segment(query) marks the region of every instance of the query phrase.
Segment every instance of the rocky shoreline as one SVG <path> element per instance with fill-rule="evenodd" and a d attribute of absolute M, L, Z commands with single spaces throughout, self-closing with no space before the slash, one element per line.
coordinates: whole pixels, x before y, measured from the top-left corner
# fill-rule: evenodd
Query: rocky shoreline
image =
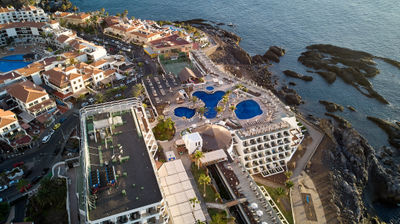
<path fill-rule="evenodd" d="M 367 118 L 376 124 L 387 133 L 389 140 L 389 142 L 390 144 L 398 149 L 400 149 L 400 127 L 399 123 L 392 123 L 390 122 L 379 118 L 368 116 Z"/>
<path fill-rule="evenodd" d="M 330 181 L 335 190 L 332 194 L 332 200 L 336 206 L 338 220 L 348 223 L 379 223 L 378 219 L 374 217 L 374 211 L 370 202 L 380 201 L 386 203 L 400 203 L 400 182 L 396 177 L 400 176 L 400 167 L 389 155 L 395 155 L 392 149 L 385 148 L 387 153 L 376 155 L 374 149 L 344 118 L 331 113 L 325 113 L 334 119 L 334 123 L 326 120 L 311 117 L 309 120 L 320 126 L 335 144 L 334 150 L 325 150 L 326 167 L 331 170 Z M 240 77 L 245 77 L 253 80 L 258 84 L 271 90 L 287 104 L 293 106 L 299 105 L 303 102 L 300 95 L 294 90 L 283 84 L 281 88 L 278 84 L 278 78 L 268 71 L 269 61 L 280 62 L 274 57 L 285 54 L 282 49 L 271 59 L 271 53 L 275 47 L 270 47 L 264 55 L 256 55 L 252 57 L 238 45 L 241 37 L 212 25 L 195 25 L 214 38 L 220 47 L 209 57 L 217 64 L 222 65 L 224 69 Z M 343 106 L 322 100 L 328 111 L 343 111 Z M 319 70 L 315 73 L 326 75 L 326 80 L 335 81 L 337 75 L 330 70 L 324 71 Z M 377 70 L 365 68 L 370 72 L 378 74 Z M 359 85 L 364 82 L 359 80 L 352 80 Z M 365 195 L 374 195 L 370 197 L 365 201 Z M 347 106 L 352 111 L 356 110 L 352 106 Z M 370 93 L 374 93 L 371 85 Z M 381 97 L 375 97 L 384 102 Z"/>

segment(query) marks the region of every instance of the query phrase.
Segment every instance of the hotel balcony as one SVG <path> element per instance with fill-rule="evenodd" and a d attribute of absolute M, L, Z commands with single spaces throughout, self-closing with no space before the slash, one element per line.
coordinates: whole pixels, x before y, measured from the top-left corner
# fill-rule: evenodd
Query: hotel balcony
<path fill-rule="evenodd" d="M 264 148 L 268 149 L 271 148 L 270 144 L 266 143 L 264 144 Z"/>
<path fill-rule="evenodd" d="M 284 131 L 283 135 L 284 133 L 284 137 L 285 135 L 286 137 L 290 136 L 289 132 L 288 131 Z"/>
<path fill-rule="evenodd" d="M 256 142 L 253 138 L 252 140 L 251 138 L 250 143 L 252 145 L 256 144 Z"/>
<path fill-rule="evenodd" d="M 264 136 L 263 139 L 265 141 L 269 141 L 270 139 L 266 136 Z"/>
<path fill-rule="evenodd" d="M 242 151 L 246 154 L 247 154 L 251 152 L 250 149 L 246 148 Z"/>

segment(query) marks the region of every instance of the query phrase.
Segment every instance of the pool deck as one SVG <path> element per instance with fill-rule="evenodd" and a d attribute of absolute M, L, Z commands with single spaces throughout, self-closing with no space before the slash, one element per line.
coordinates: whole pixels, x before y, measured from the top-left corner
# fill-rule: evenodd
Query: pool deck
<path fill-rule="evenodd" d="M 0 50 L 0 58 L 3 57 L 14 55 L 23 54 L 31 53 L 36 48 L 31 46 L 27 45 L 29 46 L 22 46 L 10 47 L 15 49 L 12 51 L 8 50 L 8 48 L 3 48 L 5 49 Z"/>

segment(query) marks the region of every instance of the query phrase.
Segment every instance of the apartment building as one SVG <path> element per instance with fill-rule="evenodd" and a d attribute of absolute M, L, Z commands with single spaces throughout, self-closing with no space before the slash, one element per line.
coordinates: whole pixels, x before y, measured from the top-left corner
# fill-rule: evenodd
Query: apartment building
<path fill-rule="evenodd" d="M 15 22 L 13 23 L 0 24 L 0 46 L 4 46 L 12 42 L 17 43 L 44 43 L 44 39 L 42 38 L 40 34 L 43 30 L 47 23 L 41 22 Z"/>
<path fill-rule="evenodd" d="M 236 151 L 241 162 L 251 175 L 260 174 L 264 177 L 283 172 L 286 165 L 296 151 L 303 138 L 303 135 L 300 128 L 297 124 L 295 116 L 286 116 L 273 122 L 261 122 L 248 128 L 244 128 L 233 132 L 233 147 Z"/>
<path fill-rule="evenodd" d="M 82 171 L 79 178 L 84 181 L 78 186 L 79 208 L 82 222 L 95 224 L 114 223 L 168 223 L 169 217 L 164 196 L 159 183 L 160 181 L 156 171 L 155 162 L 153 158 L 157 149 L 157 144 L 153 135 L 142 104 L 139 100 L 133 98 L 103 104 L 99 104 L 82 108 L 80 112 L 81 132 L 81 163 Z"/>
<path fill-rule="evenodd" d="M 44 11 L 43 9 L 30 5 L 26 6 L 24 6 L 18 10 L 17 10 L 13 7 L 0 7 L 0 24 L 12 23 L 19 22 L 27 21 L 32 22 L 47 22 L 48 20 L 48 16 Z"/>
<path fill-rule="evenodd" d="M 44 114 L 50 114 L 56 110 L 56 103 L 52 100 L 44 89 L 28 80 L 16 83 L 15 83 L 6 87 L 8 93 L 14 100 L 18 105 L 19 109 L 23 110 L 34 118 L 36 118 Z"/>
<path fill-rule="evenodd" d="M 63 71 L 58 68 L 52 69 L 48 71 L 43 72 L 43 78 L 47 86 L 51 88 L 56 91 L 52 94 L 63 101 L 67 100 L 75 94 L 75 95 L 79 96 L 82 92 L 86 90 L 82 75 L 77 73 L 77 69 L 73 66 L 69 66 Z"/>
<path fill-rule="evenodd" d="M 11 111 L 6 111 L 2 109 L 0 109 L 0 138 L 10 144 L 9 137 L 14 133 L 12 132 L 17 132 L 22 131 L 26 134 L 24 130 L 20 127 L 18 120 L 15 114 Z"/>
<path fill-rule="evenodd" d="M 166 37 L 155 40 L 148 43 L 149 47 L 150 47 L 152 52 L 146 52 L 149 54 L 155 53 L 156 54 L 168 54 L 182 52 L 188 52 L 193 49 L 193 44 L 182 38 L 179 35 L 175 34 L 174 35 L 170 35 Z M 147 50 L 148 48 L 144 49 Z"/>

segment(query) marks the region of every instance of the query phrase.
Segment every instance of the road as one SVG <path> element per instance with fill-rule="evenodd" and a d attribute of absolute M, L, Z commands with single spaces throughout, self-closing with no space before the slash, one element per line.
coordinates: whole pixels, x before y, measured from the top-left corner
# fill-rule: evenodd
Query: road
<path fill-rule="evenodd" d="M 66 135 L 74 128 L 77 126 L 79 120 L 77 115 L 73 113 L 73 109 L 64 114 L 63 116 L 67 116 L 67 118 L 55 132 L 51 138 L 50 141 L 45 144 L 41 144 L 39 147 L 31 149 L 25 152 L 25 154 L 18 157 L 12 158 L 5 161 L 0 164 L 0 170 L 7 170 L 11 169 L 13 164 L 17 162 L 23 161 L 27 167 L 31 167 L 32 172 L 26 180 L 29 182 L 35 177 L 41 175 L 44 168 L 51 168 L 57 162 L 61 159 L 61 148 L 67 139 L 67 136 L 65 136 L 65 140 L 63 134 Z M 15 187 L 10 187 L 10 188 L 0 193 L 0 197 L 1 197 L 7 200 L 13 200 L 22 194 L 18 191 L 20 190 Z"/>

